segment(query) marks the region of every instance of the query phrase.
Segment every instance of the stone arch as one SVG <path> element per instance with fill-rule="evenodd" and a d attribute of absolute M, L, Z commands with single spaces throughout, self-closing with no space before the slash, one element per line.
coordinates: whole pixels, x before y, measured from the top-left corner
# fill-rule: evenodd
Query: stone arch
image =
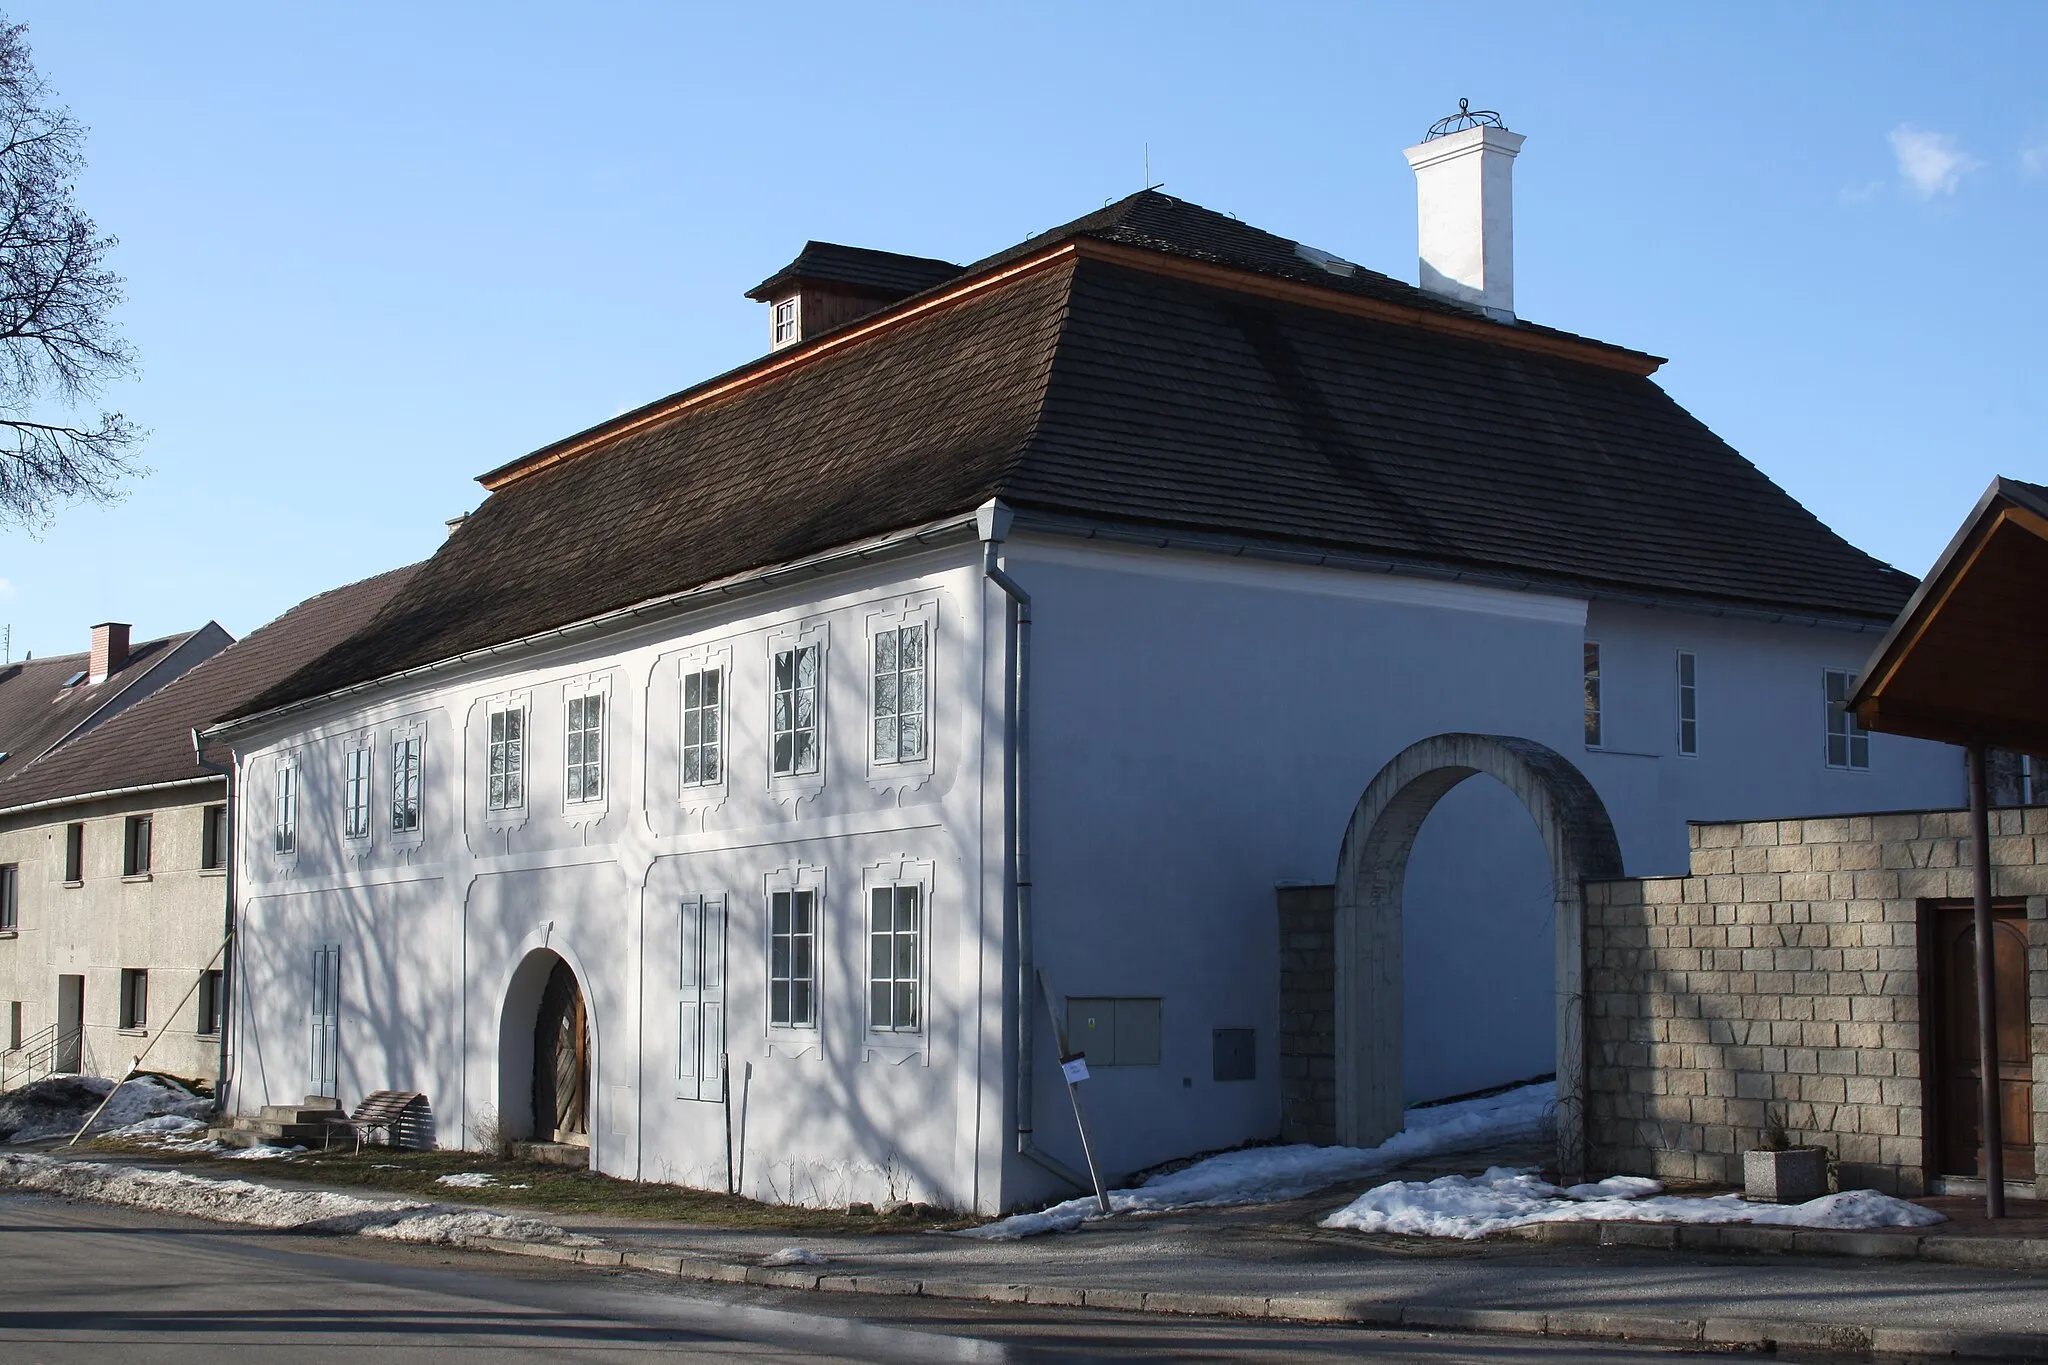
<path fill-rule="evenodd" d="M 593 1170 L 597 1159 L 596 1149 L 599 1126 L 596 1122 L 599 1026 L 589 978 L 580 961 L 560 943 L 529 943 L 501 990 L 498 1036 L 497 1120 L 505 1137 L 520 1140 L 547 1140 L 552 1134 L 538 1131 L 533 1099 L 536 1058 L 535 1030 L 550 982 L 560 970 L 569 973 L 582 1003 L 587 1052 L 583 1105 Z"/>
<path fill-rule="evenodd" d="M 1516 795 L 1533 819 L 1550 857 L 1555 905 L 1556 951 L 1557 1140 L 1559 1169 L 1569 1177 L 1583 1174 L 1584 1162 L 1583 882 L 1621 876 L 1622 859 L 1610 818 L 1588 779 L 1563 756 L 1534 740 L 1469 733 L 1445 733 L 1415 743 L 1390 760 L 1367 786 L 1352 815 L 1341 849 L 1334 891 L 1336 966 L 1336 1118 L 1339 1143 L 1371 1146 L 1400 1130 L 1403 1120 L 1403 891 L 1410 854 L 1424 820 L 1446 793 L 1473 775 L 1490 775 Z"/>

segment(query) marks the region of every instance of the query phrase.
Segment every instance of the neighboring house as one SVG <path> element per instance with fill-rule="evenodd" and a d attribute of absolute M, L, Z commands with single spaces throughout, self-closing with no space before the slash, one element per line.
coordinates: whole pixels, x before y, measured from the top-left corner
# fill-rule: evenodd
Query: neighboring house
<path fill-rule="evenodd" d="M 771 353 L 484 474 L 488 497 L 365 630 L 210 733 L 234 747 L 242 807 L 239 1109 L 395 1087 L 427 1092 L 449 1146 L 507 1134 L 582 1148 L 598 1170 L 809 1202 L 913 1197 L 986 1212 L 1048 1194 L 1082 1164 L 1051 1022 L 1088 1058 L 1097 1149 L 1113 1172 L 1275 1133 L 1286 1083 L 1319 1137 L 1376 1141 L 1407 1099 L 1441 1096 L 1557 1070 L 1572 1113 L 1583 1090 L 1576 892 L 1549 860 L 1562 829 L 1605 828 L 1603 872 L 1684 868 L 1687 818 L 1948 802 L 1963 790 L 1955 750 L 1861 732 L 1839 702 L 1914 581 L 1843 542 L 1652 383 L 1657 358 L 1516 319 L 1508 278 L 1507 132 L 1480 127 L 1418 147 L 1424 290 L 1149 190 L 967 267 L 815 243 L 767 284 Z M 1283 1015 L 1281 975 L 1315 966 L 1275 935 L 1275 886 L 1318 883 L 1345 1009 Z M 1363 791 L 1379 803 L 1349 852 L 1378 878 L 1370 908 L 1327 891 Z M 1281 1035 L 1336 1035 L 1314 1068 Z"/>
<path fill-rule="evenodd" d="M 194 729 L 287 676 L 361 626 L 405 578 L 403 570 L 313 598 L 236 644 L 214 624 L 186 640 L 216 640 L 227 647 L 113 715 L 102 712 L 32 760 L 0 769 L 0 1017 L 0 1070 L 9 1084 L 54 1070 L 119 1075 L 148 1048 L 147 1068 L 192 1078 L 215 1078 L 224 1053 L 228 962 L 223 946 L 227 922 L 231 824 L 225 751 L 202 757 L 195 748 Z"/>
<path fill-rule="evenodd" d="M 0 781 L 49 751 L 105 722 L 226 647 L 233 638 L 213 621 L 196 631 L 130 645 L 130 625 L 106 622 L 92 627 L 90 651 L 21 661 L 0 666 Z"/>

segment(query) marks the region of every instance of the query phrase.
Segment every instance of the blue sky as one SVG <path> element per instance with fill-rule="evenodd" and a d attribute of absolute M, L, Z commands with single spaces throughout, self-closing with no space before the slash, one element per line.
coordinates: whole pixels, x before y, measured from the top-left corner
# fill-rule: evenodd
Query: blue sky
<path fill-rule="evenodd" d="M 480 502 L 477 472 L 765 350 L 765 317 L 740 295 L 814 237 L 968 261 L 1140 187 L 1145 153 L 1168 191 L 1404 278 L 1414 279 L 1414 190 L 1400 151 L 1465 95 L 1529 137 L 1517 167 L 1517 309 L 1525 317 L 1670 356 L 1659 382 L 1849 540 L 1904 568 L 1923 571 L 1994 473 L 2047 479 L 2048 185 L 2048 6 L 1445 6 L 1181 6 L 168 5 L 15 3 L 41 69 L 91 132 L 81 202 L 115 235 L 142 376 L 112 397 L 152 433 L 144 458 L 155 471 L 114 508 L 70 507 L 38 539 L 0 530 L 0 622 L 13 624 L 13 655 L 83 649 L 92 621 L 127 619 L 145 636 L 217 620 L 239 635 L 313 593 L 432 553 L 448 518 Z"/>

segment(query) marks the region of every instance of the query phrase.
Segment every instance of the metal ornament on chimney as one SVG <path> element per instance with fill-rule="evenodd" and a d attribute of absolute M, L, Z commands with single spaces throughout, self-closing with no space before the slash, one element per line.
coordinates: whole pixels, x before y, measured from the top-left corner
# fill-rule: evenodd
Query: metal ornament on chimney
<path fill-rule="evenodd" d="M 1424 138 L 1425 142 L 1476 127 L 1505 127 L 1501 115 L 1497 112 L 1489 110 L 1471 110 L 1467 98 L 1460 98 L 1458 113 L 1438 120 L 1430 126 Z"/>

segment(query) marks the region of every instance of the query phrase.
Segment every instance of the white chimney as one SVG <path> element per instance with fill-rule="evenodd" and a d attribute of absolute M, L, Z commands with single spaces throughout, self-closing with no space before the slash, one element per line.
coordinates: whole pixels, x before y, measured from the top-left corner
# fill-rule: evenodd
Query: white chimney
<path fill-rule="evenodd" d="M 1498 114 L 1470 110 L 1462 99 L 1459 113 L 1435 124 L 1423 142 L 1404 151 L 1417 179 L 1420 287 L 1425 291 L 1479 310 L 1501 321 L 1514 319 L 1513 267 L 1512 164 L 1525 138 L 1500 126 Z"/>

